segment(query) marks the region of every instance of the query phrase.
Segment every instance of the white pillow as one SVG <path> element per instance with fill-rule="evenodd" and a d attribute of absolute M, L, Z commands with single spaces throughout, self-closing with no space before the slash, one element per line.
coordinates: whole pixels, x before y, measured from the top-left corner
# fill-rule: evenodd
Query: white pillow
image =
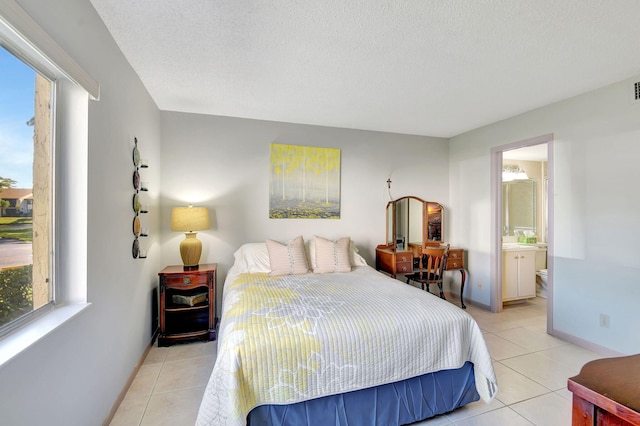
<path fill-rule="evenodd" d="M 235 261 L 234 266 L 238 268 L 240 273 L 251 273 L 268 272 L 272 269 L 270 267 L 269 256 L 266 244 L 263 242 L 258 243 L 247 243 L 242 245 L 234 254 Z"/>
<path fill-rule="evenodd" d="M 367 266 L 367 262 L 366 261 L 358 252 L 358 250 L 352 240 L 351 245 L 352 243 L 352 249 L 350 250 L 351 262 L 353 266 Z"/>
<path fill-rule="evenodd" d="M 309 272 L 309 268 L 302 236 L 299 236 L 286 244 L 277 241 L 266 239 L 266 245 L 268 252 L 270 267 L 269 275 L 272 276 L 284 275 L 305 274 Z"/>
<path fill-rule="evenodd" d="M 350 237 L 341 238 L 335 241 L 328 240 L 321 237 L 315 236 L 313 245 L 315 249 L 315 265 L 313 268 L 313 273 L 351 272 L 352 264 L 350 258 Z"/>

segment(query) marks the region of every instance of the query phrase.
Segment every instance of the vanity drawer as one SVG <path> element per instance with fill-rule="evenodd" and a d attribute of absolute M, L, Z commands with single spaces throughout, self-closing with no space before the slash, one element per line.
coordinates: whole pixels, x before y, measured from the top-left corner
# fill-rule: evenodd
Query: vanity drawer
<path fill-rule="evenodd" d="M 464 249 L 450 249 L 446 268 L 448 270 L 452 270 L 464 268 Z"/>
<path fill-rule="evenodd" d="M 176 276 L 168 275 L 164 277 L 164 284 L 168 286 L 189 286 L 201 284 L 206 286 L 208 282 L 208 276 L 205 274 L 193 275 L 189 275 L 185 274 L 181 276 Z"/>
<path fill-rule="evenodd" d="M 413 272 L 413 252 L 396 252 L 396 269 L 397 273 L 404 274 Z"/>
<path fill-rule="evenodd" d="M 411 261 L 409 262 L 397 262 L 396 265 L 396 269 L 397 273 L 403 274 L 412 273 L 413 271 L 413 262 Z"/>
<path fill-rule="evenodd" d="M 411 252 L 397 252 L 396 255 L 396 264 L 404 263 L 407 262 L 411 263 L 413 260 L 413 253 Z"/>

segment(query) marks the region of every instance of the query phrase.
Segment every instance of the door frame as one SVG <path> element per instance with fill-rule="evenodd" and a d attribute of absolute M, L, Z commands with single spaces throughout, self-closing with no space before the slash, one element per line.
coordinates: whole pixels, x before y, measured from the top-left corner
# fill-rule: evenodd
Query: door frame
<path fill-rule="evenodd" d="M 543 144 L 547 143 L 547 267 L 548 271 L 547 286 L 547 332 L 551 334 L 553 327 L 553 281 L 554 225 L 554 173 L 553 150 L 554 134 L 548 134 L 491 148 L 491 170 L 490 174 L 491 188 L 490 194 L 492 214 L 491 235 L 491 275 L 490 308 L 492 312 L 502 312 L 502 230 L 503 226 L 502 213 L 502 182 L 503 152 L 525 147 Z"/>

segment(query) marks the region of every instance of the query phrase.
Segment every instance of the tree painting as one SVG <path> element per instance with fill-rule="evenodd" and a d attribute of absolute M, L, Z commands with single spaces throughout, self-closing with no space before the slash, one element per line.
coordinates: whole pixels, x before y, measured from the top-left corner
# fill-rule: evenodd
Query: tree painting
<path fill-rule="evenodd" d="M 277 144 L 271 144 L 270 153 L 271 161 L 270 184 L 270 198 L 269 218 L 317 218 L 340 219 L 340 149 L 334 148 L 324 148 Z"/>

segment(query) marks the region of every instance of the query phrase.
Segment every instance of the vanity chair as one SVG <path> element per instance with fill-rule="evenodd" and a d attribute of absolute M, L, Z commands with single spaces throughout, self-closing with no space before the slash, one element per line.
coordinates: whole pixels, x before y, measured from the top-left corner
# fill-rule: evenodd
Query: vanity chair
<path fill-rule="evenodd" d="M 448 258 L 450 247 L 449 243 L 444 247 L 437 247 L 427 246 L 423 248 L 421 258 L 422 268 L 413 273 L 406 276 L 406 282 L 414 281 L 420 283 L 423 290 L 430 292 L 429 286 L 435 284 L 439 287 L 440 298 L 446 300 L 443 290 L 443 277 Z"/>

